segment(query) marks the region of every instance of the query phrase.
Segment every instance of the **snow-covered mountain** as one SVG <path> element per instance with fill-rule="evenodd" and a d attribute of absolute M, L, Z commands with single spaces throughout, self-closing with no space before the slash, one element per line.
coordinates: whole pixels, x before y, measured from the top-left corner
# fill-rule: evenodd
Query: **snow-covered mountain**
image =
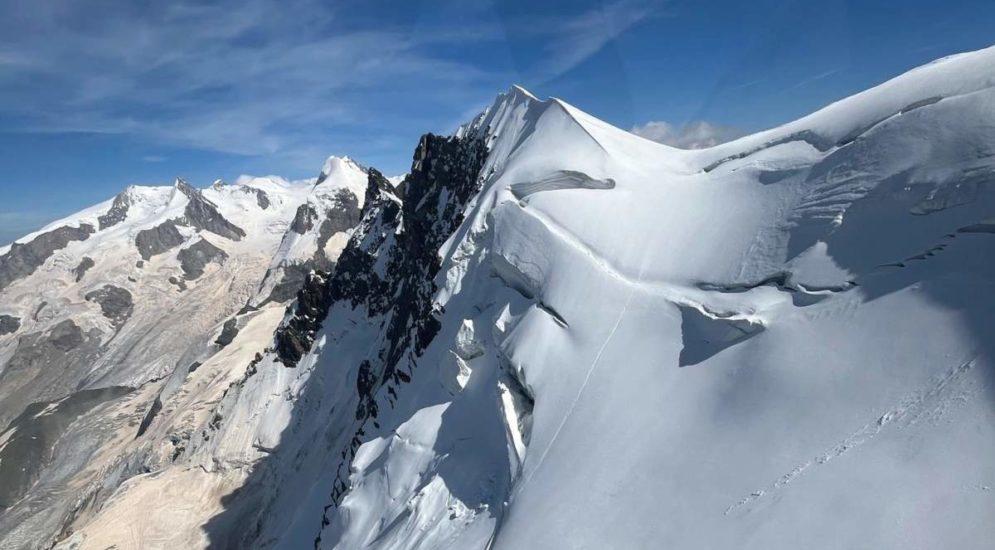
<path fill-rule="evenodd" d="M 325 163 L 305 202 L 298 206 L 289 229 L 285 234 L 267 272 L 262 288 L 254 303 L 271 299 L 283 301 L 293 298 L 308 272 L 312 269 L 331 271 L 336 259 L 346 243 L 348 233 L 358 222 L 364 198 L 368 170 L 351 159 L 332 156 Z"/>
<path fill-rule="evenodd" d="M 169 398 L 205 363 L 247 326 L 269 323 L 263 332 L 271 334 L 303 280 L 287 273 L 314 268 L 330 269 L 340 248 L 317 249 L 318 243 L 345 241 L 358 214 L 362 193 L 352 182 L 366 179 L 364 169 L 346 159 L 332 158 L 325 164 L 336 168 L 315 181 L 289 182 L 278 177 L 242 178 L 230 186 L 219 181 L 207 189 L 196 189 L 179 178 L 172 187 L 131 187 L 108 201 L 57 222 L 0 250 L 0 317 L 5 325 L 0 336 L 0 425 L 7 427 L 0 437 L 0 547 L 46 547 L 81 507 L 98 503 L 128 476 L 155 468 L 159 449 L 133 448 L 130 454 L 114 454 L 114 443 L 129 442 L 152 426 Z M 314 203 L 323 208 L 308 211 L 310 223 L 323 230 L 321 238 L 300 243 L 308 233 L 294 224 L 296 213 Z M 265 335 L 257 340 L 259 352 L 265 347 Z"/>
<path fill-rule="evenodd" d="M 246 307 L 230 343 L 162 385 L 133 386 L 138 368 L 124 363 L 84 386 L 112 404 L 80 416 L 69 429 L 105 430 L 105 439 L 70 485 L 30 487 L 26 499 L 78 497 L 72 512 L 42 525 L 28 511 L 7 545 L 116 548 L 988 548 L 995 533 L 995 339 L 995 52 L 994 48 L 939 60 L 783 126 L 701 151 L 676 150 L 619 130 L 557 99 L 540 100 L 516 86 L 452 136 L 425 135 L 418 144 L 410 173 L 396 185 L 369 168 L 354 203 L 316 187 L 286 210 L 285 223 L 305 230 L 276 231 L 255 282 L 231 307 Z M 158 220 L 185 219 L 175 231 L 225 244 L 227 266 L 258 230 L 204 191 L 229 223 L 194 221 L 186 206 Z M 341 249 L 333 269 L 309 270 L 285 314 L 272 277 L 290 277 L 286 258 L 320 267 Z M 82 246 L 101 234 L 83 228 L 83 218 L 116 211 L 108 202 L 46 240 Z M 336 240 L 311 216 L 349 203 L 362 213 L 329 226 L 357 225 Z M 121 317 L 114 290 L 79 305 L 111 303 L 101 335 Z M 0 439 L 5 454 L 22 428 L 16 423 Z M 342 176 L 339 189 L 358 189 L 361 179 Z M 166 275 L 166 256 L 143 267 Z M 22 418 L 47 419 L 44 403 Z M 27 318 L 26 296 L 12 313 Z M 148 249 L 171 240 L 157 232 Z"/>

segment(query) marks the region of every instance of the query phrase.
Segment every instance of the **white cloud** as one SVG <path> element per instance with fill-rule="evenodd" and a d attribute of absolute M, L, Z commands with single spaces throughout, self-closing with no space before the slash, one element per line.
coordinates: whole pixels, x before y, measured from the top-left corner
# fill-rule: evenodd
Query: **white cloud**
<path fill-rule="evenodd" d="M 664 121 L 652 121 L 642 125 L 631 128 L 631 132 L 635 134 L 654 141 L 682 149 L 698 149 L 710 147 L 741 137 L 745 132 L 733 127 L 716 125 L 705 121 L 695 121 L 679 127 Z"/>

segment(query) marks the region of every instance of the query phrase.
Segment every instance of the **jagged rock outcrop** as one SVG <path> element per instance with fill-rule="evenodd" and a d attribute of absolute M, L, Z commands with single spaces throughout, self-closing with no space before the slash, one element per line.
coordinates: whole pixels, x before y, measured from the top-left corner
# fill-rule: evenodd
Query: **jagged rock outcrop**
<path fill-rule="evenodd" d="M 93 259 L 85 255 L 81 260 L 79 264 L 73 269 L 73 273 L 76 282 L 80 282 L 88 270 L 95 266 L 95 263 Z"/>
<path fill-rule="evenodd" d="M 313 343 L 315 335 L 326 315 L 329 307 L 328 274 L 315 271 L 311 271 L 305 278 L 302 288 L 298 291 L 296 301 L 288 308 L 292 313 L 291 318 L 279 328 L 275 336 L 275 349 L 278 356 L 286 367 L 296 367 L 299 360 L 310 348 Z"/>
<path fill-rule="evenodd" d="M 313 261 L 319 269 L 331 271 L 334 261 L 327 253 L 326 248 L 331 237 L 338 233 L 350 230 L 359 223 L 361 216 L 361 211 L 357 197 L 349 189 L 342 189 L 330 198 L 330 206 L 326 208 L 324 219 L 318 228 L 317 247 Z"/>
<path fill-rule="evenodd" d="M 132 202 L 130 194 L 126 191 L 115 196 L 110 209 L 104 214 L 98 217 L 98 222 L 99 230 L 103 230 L 123 222 L 126 218 Z"/>
<path fill-rule="evenodd" d="M 214 343 L 219 346 L 222 347 L 226 346 L 231 343 L 238 334 L 239 331 L 238 326 L 238 319 L 234 317 L 225 321 L 222 331 L 216 339 Z"/>
<path fill-rule="evenodd" d="M 217 205 L 205 197 L 202 192 L 181 179 L 177 179 L 174 188 L 188 198 L 182 217 L 165 221 L 151 228 L 142 230 L 137 233 L 135 243 L 143 260 L 147 260 L 183 244 L 185 239 L 178 229 L 178 226 L 189 226 L 201 231 L 206 231 L 237 242 L 247 235 L 245 231 L 228 220 L 218 210 Z M 261 190 L 249 188 L 253 192 L 257 192 L 257 200 L 261 209 L 269 206 L 268 198 L 259 199 L 259 193 L 266 194 Z M 201 246 L 191 253 L 208 252 L 200 242 L 206 242 L 202 240 L 196 244 Z"/>
<path fill-rule="evenodd" d="M 267 194 L 263 190 L 259 189 L 252 188 L 248 188 L 254 193 L 256 197 L 257 205 L 262 209 L 268 209 L 271 203 Z"/>
<path fill-rule="evenodd" d="M 365 196 L 365 205 L 362 220 L 339 258 L 331 291 L 331 299 L 347 301 L 355 308 L 364 303 L 372 307 L 371 313 L 378 314 L 384 311 L 385 305 L 381 302 L 369 302 L 372 298 L 387 291 L 386 281 L 381 270 L 374 269 L 374 265 L 382 253 L 381 248 L 396 230 L 400 221 L 401 201 L 394 193 L 388 181 L 377 172 L 371 172 Z"/>
<path fill-rule="evenodd" d="M 0 375 L 0 426 L 7 426 L 8 422 L 29 404 L 39 400 L 60 398 L 77 390 L 78 383 L 85 375 L 100 352 L 101 345 L 99 329 L 84 330 L 70 318 L 60 322 L 46 332 L 33 332 L 19 336 L 15 350 Z"/>
<path fill-rule="evenodd" d="M 326 508 L 325 525 L 329 520 L 328 511 L 336 506 L 345 493 L 348 466 L 365 437 L 364 423 L 370 421 L 376 427 L 381 401 L 390 404 L 397 394 L 397 386 L 409 382 L 418 357 L 436 335 L 440 326 L 432 306 L 437 287 L 435 282 L 440 266 L 437 250 L 462 222 L 464 208 L 481 186 L 480 176 L 487 153 L 485 141 L 476 137 L 447 137 L 428 134 L 422 137 L 415 152 L 411 173 L 404 179 L 404 198 L 397 197 L 391 183 L 371 169 L 363 219 L 340 258 L 330 283 L 331 301 L 349 304 L 353 308 L 364 308 L 370 316 L 386 324 L 385 330 L 368 357 L 358 365 L 357 378 L 356 432 L 342 451 L 343 458 L 330 494 L 331 502 Z M 314 544 L 320 545 L 320 534 Z"/>
<path fill-rule="evenodd" d="M 184 243 L 184 238 L 177 229 L 177 224 L 176 220 L 168 220 L 152 228 L 139 231 L 136 236 L 135 243 L 138 250 L 141 256 L 145 261 L 149 260 L 154 256 L 161 254 Z"/>
<path fill-rule="evenodd" d="M 363 218 L 355 230 L 348 244 L 338 259 L 334 278 L 330 278 L 327 272 L 311 270 L 306 274 L 295 303 L 291 306 L 292 314 L 289 320 L 280 327 L 275 336 L 275 350 L 282 363 L 289 367 L 295 367 L 300 359 L 311 347 L 314 337 L 328 313 L 332 301 L 348 296 L 357 299 L 368 291 L 368 284 L 378 285 L 383 282 L 369 282 L 368 277 L 378 277 L 370 268 L 377 243 L 382 243 L 388 227 L 396 227 L 399 200 L 391 194 L 392 187 L 383 175 L 371 168 L 368 173 L 368 181 Z M 298 211 L 294 223 L 301 223 L 293 231 L 303 233 L 313 228 L 309 205 L 303 205 Z M 337 228 L 357 216 L 351 211 L 345 211 L 323 221 L 322 228 L 328 223 L 330 228 L 322 232 L 328 235 L 331 228 Z M 356 200 L 349 191 L 340 194 L 342 202 L 351 209 L 358 210 Z M 317 254 L 323 250 L 320 245 Z"/>
<path fill-rule="evenodd" d="M 363 425 L 376 425 L 379 412 L 392 405 L 400 385 L 409 382 L 420 351 L 431 342 L 439 328 L 432 305 L 440 263 L 436 251 L 462 221 L 464 208 L 479 189 L 479 177 L 486 155 L 486 143 L 475 137 L 448 137 L 427 135 L 420 141 L 405 188 L 407 196 L 404 201 L 396 195 L 396 187 L 374 169 L 368 169 L 361 219 L 330 274 L 312 269 L 275 335 L 271 357 L 258 356 L 246 372 L 245 377 L 227 392 L 228 398 L 219 408 L 218 422 L 205 431 L 223 433 L 236 427 L 227 424 L 233 397 L 273 376 L 267 371 L 276 363 L 300 371 L 301 360 L 312 350 L 330 311 L 336 311 L 336 323 L 354 314 L 379 335 L 361 346 L 368 351 L 365 358 L 352 365 L 341 362 L 321 376 L 342 377 L 341 372 L 357 372 L 355 409 L 342 411 L 350 425 L 330 427 L 338 434 L 326 443 L 335 459 L 335 475 L 331 485 L 328 509 L 332 509 L 344 493 L 347 473 L 352 456 L 368 435 Z M 244 498 L 217 522 L 235 521 L 256 527 L 239 533 L 225 531 L 219 534 L 218 545 L 252 546 L 266 523 L 266 500 L 258 501 L 261 489 L 252 478 L 245 483 Z M 252 477 L 285 476 L 285 471 L 271 472 L 263 465 Z M 283 457 L 287 451 L 267 448 L 272 457 Z M 213 520 L 206 530 L 214 533 Z M 311 402 L 313 398 L 301 397 L 301 401 Z M 306 371 L 289 376 L 304 376 Z"/>
<path fill-rule="evenodd" d="M 176 258 L 178 258 L 186 280 L 194 280 L 203 275 L 205 267 L 210 263 L 222 264 L 229 256 L 222 250 L 205 239 L 202 238 L 192 245 L 180 250 Z"/>
<path fill-rule="evenodd" d="M 311 346 L 315 335 L 326 315 L 333 300 L 347 299 L 356 306 L 370 293 L 370 286 L 386 291 L 385 281 L 370 268 L 388 232 L 397 226 L 400 212 L 399 199 L 393 195 L 393 185 L 376 169 L 369 169 L 364 214 L 360 224 L 358 203 L 354 195 L 346 189 L 336 195 L 336 209 L 331 209 L 321 225 L 316 256 L 323 256 L 324 244 L 331 235 L 359 223 L 348 244 L 339 257 L 334 276 L 330 280 L 328 271 L 309 270 L 298 293 L 290 320 L 279 329 L 275 336 L 276 350 L 281 361 L 288 367 L 294 367 Z M 312 228 L 310 214 L 299 209 L 295 224 L 301 219 L 301 227 L 291 229 L 302 233 Z"/>
<path fill-rule="evenodd" d="M 7 253 L 0 255 L 0 291 L 15 281 L 30 275 L 43 264 L 55 251 L 65 248 L 70 242 L 86 240 L 95 230 L 93 226 L 88 224 L 81 224 L 77 227 L 65 226 L 40 234 L 26 243 L 12 243 Z"/>
<path fill-rule="evenodd" d="M 347 243 L 351 229 L 359 224 L 369 170 L 350 159 L 332 156 L 328 159 L 306 202 L 298 206 L 293 220 L 281 244 L 282 256 L 272 264 L 261 286 L 270 292 L 265 302 L 281 302 L 293 298 L 304 282 L 306 275 L 312 271 L 331 273 L 339 255 Z"/>
<path fill-rule="evenodd" d="M 317 212 L 311 204 L 301 204 L 298 208 L 290 227 L 290 230 L 297 234 L 302 235 L 313 229 L 314 223 L 318 216 Z"/>
<path fill-rule="evenodd" d="M 20 327 L 20 318 L 13 316 L 5 314 L 0 315 L 0 336 L 15 333 Z"/>
<path fill-rule="evenodd" d="M 188 198 L 188 202 L 184 211 L 184 222 L 198 229 L 207 231 L 237 242 L 247 235 L 245 231 L 228 220 L 219 212 L 216 205 L 205 197 L 201 192 L 183 180 L 178 178 L 174 186 Z"/>
<path fill-rule="evenodd" d="M 123 288 L 108 284 L 96 290 L 89 292 L 84 296 L 86 300 L 95 302 L 99 304 L 103 316 L 110 320 L 115 328 L 118 328 L 128 321 L 133 312 L 134 306 L 132 294 L 127 290 Z"/>

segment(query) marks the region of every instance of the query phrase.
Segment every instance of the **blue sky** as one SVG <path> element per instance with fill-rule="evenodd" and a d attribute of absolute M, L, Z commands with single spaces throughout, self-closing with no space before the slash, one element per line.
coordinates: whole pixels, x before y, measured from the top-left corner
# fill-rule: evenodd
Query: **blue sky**
<path fill-rule="evenodd" d="M 292 179 L 314 176 L 328 154 L 349 155 L 390 175 L 406 172 L 418 136 L 426 131 L 449 133 L 515 82 L 542 96 L 554 95 L 614 124 L 684 146 L 700 145 L 780 124 L 938 57 L 995 44 L 995 1 L 802 0 L 708 1 L 604 0 L 539 1 L 225 0 L 221 2 L 80 0 L 0 1 L 0 182 L 0 242 L 7 242 L 51 220 L 107 198 L 133 183 L 170 183 L 177 174 L 199 185 L 244 174 L 278 174 Z"/>

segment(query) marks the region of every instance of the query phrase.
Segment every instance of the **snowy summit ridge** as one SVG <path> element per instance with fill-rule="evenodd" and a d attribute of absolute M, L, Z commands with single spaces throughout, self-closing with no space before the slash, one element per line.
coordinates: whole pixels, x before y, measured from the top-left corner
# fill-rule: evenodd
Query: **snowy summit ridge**
<path fill-rule="evenodd" d="M 995 48 L 936 61 L 783 126 L 706 149 L 682 151 L 632 135 L 557 99 L 541 100 L 516 85 L 451 136 L 424 135 L 417 145 L 410 173 L 397 184 L 347 158 L 330 157 L 313 184 L 296 186 L 272 180 L 200 190 L 137 189 L 19 243 L 54 252 L 27 276 L 16 247 L 3 252 L 0 303 L 21 325 L 0 318 L 1 388 L 26 368 L 42 373 L 39 351 L 73 345 L 74 385 L 40 392 L 26 376 L 14 380 L 39 398 L 0 397 L 12 426 L 0 436 L 0 468 L 31 433 L 59 434 L 60 448 L 36 451 L 42 466 L 26 475 L 2 472 L 4 545 L 29 548 L 192 547 L 441 549 L 598 548 L 986 548 L 992 538 L 995 376 L 991 329 L 995 324 L 995 187 Z M 220 297 L 226 303 L 189 332 L 183 354 L 163 356 L 154 369 L 126 354 L 152 359 L 150 340 L 133 340 L 116 356 L 114 344 L 127 333 L 160 330 L 143 308 L 183 317 Z M 43 491 L 56 485 L 76 487 L 69 498 Z M 193 288 L 177 299 L 169 275 Z M 84 252 L 94 262 L 74 284 Z"/>

